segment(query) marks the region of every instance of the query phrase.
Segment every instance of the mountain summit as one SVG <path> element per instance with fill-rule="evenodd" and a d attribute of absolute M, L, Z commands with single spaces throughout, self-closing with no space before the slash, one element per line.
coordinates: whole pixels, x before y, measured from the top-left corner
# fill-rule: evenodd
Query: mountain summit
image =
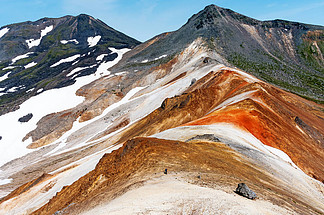
<path fill-rule="evenodd" d="M 138 56 L 138 60 L 150 57 L 159 56 L 163 53 L 167 53 L 171 55 L 178 53 L 185 47 L 197 38 L 201 37 L 215 54 L 215 58 L 221 63 L 243 69 L 260 78 L 284 89 L 320 103 L 324 102 L 324 94 L 323 90 L 324 82 L 323 71 L 324 63 L 323 53 L 324 45 L 323 41 L 324 33 L 324 27 L 280 20 L 266 21 L 261 21 L 253 19 L 235 12 L 229 9 L 225 9 L 214 5 L 210 5 L 203 10 L 191 17 L 186 24 L 176 31 L 158 36 L 158 41 L 151 45 L 145 52 L 141 52 L 132 59 Z M 147 52 L 153 56 L 145 56 Z M 173 46 L 173 50 L 168 48 Z"/>

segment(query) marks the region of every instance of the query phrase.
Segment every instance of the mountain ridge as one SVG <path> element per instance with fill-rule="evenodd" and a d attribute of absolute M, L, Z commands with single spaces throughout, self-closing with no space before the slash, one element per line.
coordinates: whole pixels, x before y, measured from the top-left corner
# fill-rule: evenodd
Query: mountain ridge
<path fill-rule="evenodd" d="M 321 91 L 321 59 L 322 30 L 307 30 L 301 25 L 295 25 L 274 21 L 274 27 L 225 9 L 209 6 L 176 31 L 159 35 L 141 44 L 124 46 L 122 42 L 113 47 L 103 40 L 104 35 L 95 34 L 102 24 L 88 26 L 90 18 L 81 15 L 80 20 L 88 25 L 68 25 L 67 36 L 75 29 L 83 36 L 84 50 L 75 49 L 82 42 L 73 38 L 48 37 L 56 33 L 42 25 L 38 34 L 45 35 L 39 46 L 48 39 L 70 53 L 60 55 L 43 65 L 43 70 L 59 72 L 58 80 L 63 80 L 68 82 L 50 83 L 42 92 L 38 90 L 16 110 L 0 116 L 0 151 L 4 153 L 0 161 L 0 214 L 98 214 L 171 213 L 200 214 L 204 213 L 283 214 L 322 214 L 324 210 L 324 176 L 323 169 L 324 149 L 324 106 L 284 90 L 258 77 L 253 74 L 285 79 L 286 84 L 299 80 L 299 75 L 315 77 L 299 81 L 306 81 L 305 90 Z M 246 183 L 259 197 L 252 201 L 233 192 L 238 183 Z M 31 53 L 29 57 L 18 60 L 12 66 L 30 67 L 26 72 L 38 69 L 29 63 L 37 61 Z M 0 84 L 12 82 L 12 75 L 5 70 L 7 78 Z M 298 41 L 305 46 L 300 53 L 297 45 Z M 308 69 L 302 54 L 313 67 Z M 15 75 L 19 73 L 18 69 L 10 71 Z M 12 87 L 18 87 L 17 83 L 12 83 Z M 7 89 L 0 91 L 7 94 Z"/>

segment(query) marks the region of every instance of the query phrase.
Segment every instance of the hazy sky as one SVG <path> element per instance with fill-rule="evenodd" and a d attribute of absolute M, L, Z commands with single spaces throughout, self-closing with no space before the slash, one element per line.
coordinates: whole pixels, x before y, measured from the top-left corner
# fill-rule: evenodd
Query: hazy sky
<path fill-rule="evenodd" d="M 212 4 L 231 9 L 242 14 L 261 20 L 280 19 L 284 19 L 292 21 L 297 21 L 311 24 L 324 25 L 324 0 L 257 0 L 213 0 L 215 1 L 207 0 L 0 0 L 0 26 L 29 20 L 32 21 L 45 17 L 60 17 L 66 15 L 76 15 L 84 13 L 100 19 L 110 26 L 120 31 L 141 41 L 145 41 L 160 33 L 170 31 L 176 30 L 184 24 L 195 13 L 197 13 L 207 5 Z"/>

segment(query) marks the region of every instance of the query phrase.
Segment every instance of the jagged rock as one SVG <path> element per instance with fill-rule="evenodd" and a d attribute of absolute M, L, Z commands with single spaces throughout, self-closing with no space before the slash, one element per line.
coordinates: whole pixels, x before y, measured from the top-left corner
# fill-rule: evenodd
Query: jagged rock
<path fill-rule="evenodd" d="M 245 183 L 241 183 L 237 185 L 239 186 L 237 187 L 235 192 L 240 195 L 252 200 L 256 198 L 258 196 L 255 193 L 255 192 L 248 188 L 248 187 Z"/>
<path fill-rule="evenodd" d="M 28 122 L 33 116 L 33 114 L 31 113 L 28 114 L 18 119 L 18 121 L 24 123 L 24 122 Z"/>
<path fill-rule="evenodd" d="M 215 142 L 220 142 L 220 140 L 213 134 L 204 134 L 202 135 L 198 135 L 187 140 L 185 141 L 188 142 L 192 140 L 207 140 Z"/>

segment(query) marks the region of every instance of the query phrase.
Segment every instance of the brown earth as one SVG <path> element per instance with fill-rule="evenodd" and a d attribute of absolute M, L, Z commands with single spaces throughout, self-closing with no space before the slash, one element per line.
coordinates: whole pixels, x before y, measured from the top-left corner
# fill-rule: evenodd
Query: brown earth
<path fill-rule="evenodd" d="M 219 186 L 235 188 L 238 182 L 248 181 L 251 188 L 257 192 L 261 198 L 271 201 L 275 204 L 292 208 L 301 213 L 306 212 L 317 212 L 308 203 L 303 201 L 298 195 L 294 195 L 294 191 L 288 193 L 285 188 L 280 186 L 279 182 L 265 174 L 261 168 L 255 166 L 228 147 L 221 143 L 192 141 L 188 143 L 151 138 L 136 138 L 126 142 L 123 147 L 109 154 L 104 155 L 94 170 L 89 173 L 71 185 L 65 187 L 43 207 L 32 214 L 52 214 L 63 209 L 65 213 L 76 214 L 89 209 L 100 203 L 109 201 L 120 195 L 133 187 L 142 184 L 144 181 L 154 177 L 160 177 L 164 169 L 167 168 L 169 173 L 178 173 L 183 176 L 186 175 L 190 178 L 192 183 L 201 184 L 211 187 Z M 203 175 L 205 179 L 198 180 L 197 175 Z"/>

